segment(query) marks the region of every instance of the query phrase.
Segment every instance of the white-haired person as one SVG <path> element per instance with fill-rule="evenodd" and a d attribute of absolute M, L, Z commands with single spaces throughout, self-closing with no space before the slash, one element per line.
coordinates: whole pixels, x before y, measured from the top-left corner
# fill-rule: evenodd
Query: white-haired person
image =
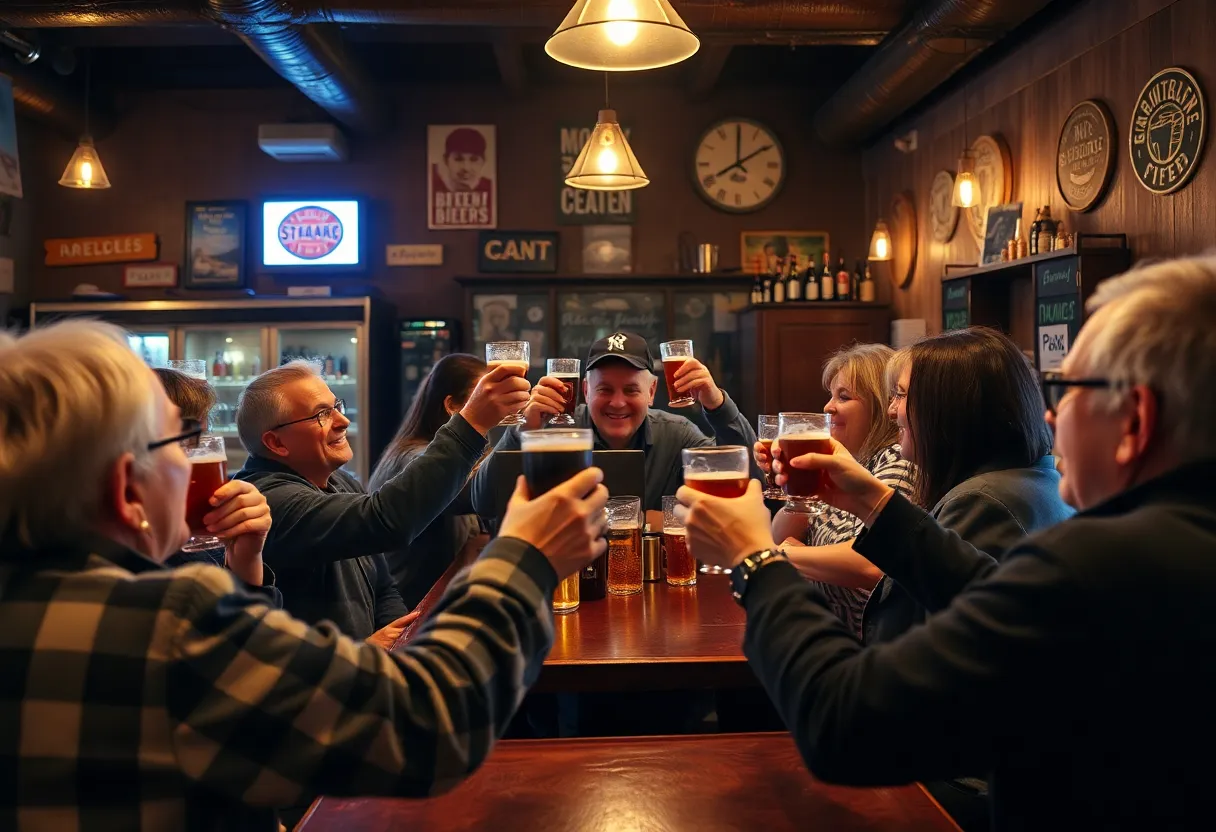
<path fill-rule="evenodd" d="M 105 323 L 73 321 L 38 329 L 19 339 L 0 337 L 0 754 L 0 826 L 6 829 L 278 829 L 275 807 L 292 805 L 306 794 L 422 796 L 452 787 L 477 767 L 505 728 L 553 641 L 550 599 L 559 579 L 582 568 L 605 549 L 602 473 L 592 468 L 532 501 L 520 481 L 497 539 L 455 580 L 415 639 L 394 654 L 344 636 L 331 624 L 308 625 L 268 606 L 267 598 L 226 570 L 202 563 L 167 570 L 161 563 L 189 537 L 185 513 L 191 466 L 183 445 L 198 435 L 198 424 L 185 425 L 154 375 L 127 346 L 124 332 Z M 244 505 L 248 485 L 234 480 L 217 490 L 208 523 L 247 564 L 258 561 L 270 520 L 264 503 Z"/>
<path fill-rule="evenodd" d="M 1090 314 L 1059 371 L 1042 379 L 1062 477 L 1059 492 L 1080 511 L 1073 517 L 1021 540 L 998 562 L 937 524 L 930 515 L 873 477 L 838 443 L 832 455 L 809 455 L 791 460 L 792 467 L 823 470 L 830 483 L 822 498 L 864 519 L 868 528 L 855 548 L 928 606 L 934 598 L 953 597 L 944 609 L 892 641 L 865 648 L 775 549 L 757 484 L 746 497 L 724 501 L 681 488 L 691 551 L 706 562 L 736 567 L 731 577 L 748 616 L 744 652 L 791 730 L 811 771 L 825 781 L 857 785 L 895 784 L 990 772 L 993 829 L 1195 830 L 1212 826 L 1216 764 L 1204 751 L 1216 745 L 1216 665 L 1210 659 L 1216 631 L 1216 427 L 1216 257 L 1160 262 L 1098 284 L 1087 305 Z"/>

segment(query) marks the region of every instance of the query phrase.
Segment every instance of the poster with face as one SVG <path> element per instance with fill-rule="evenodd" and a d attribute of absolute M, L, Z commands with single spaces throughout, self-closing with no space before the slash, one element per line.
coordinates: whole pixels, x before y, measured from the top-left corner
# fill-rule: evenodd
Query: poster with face
<path fill-rule="evenodd" d="M 491 125 L 429 125 L 427 146 L 428 164 L 428 228 L 432 230 L 459 229 L 492 229 L 497 227 L 496 146 L 495 126 Z"/>

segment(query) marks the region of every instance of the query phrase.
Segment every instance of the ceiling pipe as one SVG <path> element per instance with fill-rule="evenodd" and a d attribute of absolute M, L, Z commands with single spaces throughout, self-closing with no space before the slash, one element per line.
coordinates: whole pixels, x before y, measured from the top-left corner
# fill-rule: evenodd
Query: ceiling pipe
<path fill-rule="evenodd" d="M 917 11 L 911 20 L 891 36 L 841 88 L 819 108 L 813 119 L 819 136 L 830 146 L 845 146 L 868 141 L 927 96 L 985 49 L 1048 5 L 1052 0 L 932 0 Z"/>
<path fill-rule="evenodd" d="M 28 65 L 38 60 L 41 54 L 40 47 L 35 43 L 13 32 L 6 30 L 0 30 L 0 44 L 13 50 L 16 58 L 22 65 Z"/>
<path fill-rule="evenodd" d="M 48 126 L 62 137 L 75 143 L 86 130 L 86 109 L 82 84 L 73 85 L 45 71 L 41 72 L 31 67 L 6 66 L 0 61 L 0 72 L 11 77 L 15 107 L 18 113 Z M 115 124 L 113 110 L 94 91 L 88 113 L 88 128 L 94 137 L 103 138 L 111 132 Z"/>

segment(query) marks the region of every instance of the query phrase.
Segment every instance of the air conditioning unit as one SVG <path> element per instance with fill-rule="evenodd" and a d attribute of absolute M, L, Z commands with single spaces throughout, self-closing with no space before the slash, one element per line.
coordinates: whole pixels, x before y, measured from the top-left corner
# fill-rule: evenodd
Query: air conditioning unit
<path fill-rule="evenodd" d="M 277 160 L 285 162 L 343 162 L 348 156 L 346 140 L 336 125 L 325 123 L 305 124 L 259 124 L 258 133 L 259 148 Z"/>

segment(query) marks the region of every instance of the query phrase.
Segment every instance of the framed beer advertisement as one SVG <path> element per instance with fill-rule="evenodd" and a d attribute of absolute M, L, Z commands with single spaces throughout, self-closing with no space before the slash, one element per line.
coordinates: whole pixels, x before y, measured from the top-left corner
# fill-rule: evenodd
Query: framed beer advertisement
<path fill-rule="evenodd" d="M 187 202 L 186 209 L 184 288 L 243 288 L 247 278 L 247 260 L 246 255 L 248 214 L 247 203 L 240 201 Z"/>
<path fill-rule="evenodd" d="M 429 125 L 427 129 L 428 195 L 428 229 L 433 230 L 464 229 L 497 229 L 497 175 L 496 130 L 494 125 Z"/>

